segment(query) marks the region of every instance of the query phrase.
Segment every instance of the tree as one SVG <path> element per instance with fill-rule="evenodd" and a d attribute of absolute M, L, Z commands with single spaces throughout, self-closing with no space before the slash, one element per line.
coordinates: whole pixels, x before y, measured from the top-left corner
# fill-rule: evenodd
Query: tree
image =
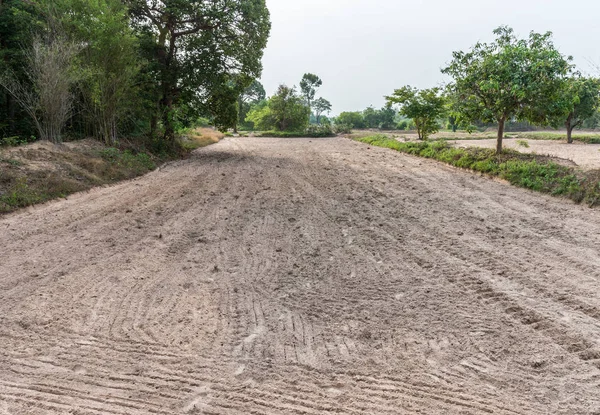
<path fill-rule="evenodd" d="M 300 83 L 300 90 L 306 101 L 308 108 L 312 110 L 312 102 L 316 94 L 317 89 L 322 85 L 322 81 L 317 75 L 310 73 L 305 73 Z"/>
<path fill-rule="evenodd" d="M 152 130 L 156 130 L 157 117 L 162 118 L 165 139 L 172 140 L 174 136 L 173 112 L 176 106 L 182 101 L 195 103 L 197 107 L 205 106 L 212 95 L 222 87 L 223 80 L 235 75 L 255 79 L 260 76 L 262 69 L 261 60 L 270 30 L 269 13 L 264 0 L 224 0 L 202 1 L 176 0 L 126 0 L 138 30 L 150 46 L 147 50 L 148 59 L 152 62 L 158 88 L 156 92 L 157 113 L 152 122 Z"/>
<path fill-rule="evenodd" d="M 429 135 L 439 131 L 439 124 L 437 120 L 445 113 L 445 99 L 440 94 L 440 88 L 435 88 L 419 90 L 408 86 L 394 91 L 393 95 L 386 97 L 388 104 L 392 105 L 396 104 L 400 106 L 399 113 L 404 116 L 413 120 L 417 129 L 419 139 L 423 140 L 427 139 Z"/>
<path fill-rule="evenodd" d="M 368 107 L 368 108 L 363 111 L 363 119 L 365 124 L 367 128 L 378 128 L 379 126 L 379 118 L 380 118 L 377 110 L 371 106 Z"/>
<path fill-rule="evenodd" d="M 252 106 L 266 99 L 266 94 L 265 90 L 263 86 L 258 80 L 254 80 L 239 96 L 238 101 L 238 108 L 239 116 L 238 114 L 239 121 L 237 122 L 241 125 L 245 124 L 246 117 Z"/>
<path fill-rule="evenodd" d="M 553 45 L 550 32 L 543 34 L 531 32 L 528 39 L 518 39 L 511 28 L 501 27 L 494 31 L 497 39 L 491 43 L 478 43 L 468 52 L 454 52 L 452 62 L 442 72 L 451 76 L 455 81 L 448 87 L 453 99 L 454 111 L 468 121 L 496 122 L 498 124 L 497 153 L 501 152 L 505 124 L 508 119 L 527 120 L 533 123 L 546 124 L 550 121 L 548 110 L 559 97 L 561 86 L 571 69 L 570 58 L 564 58 Z"/>
<path fill-rule="evenodd" d="M 347 125 L 353 128 L 360 129 L 365 127 L 365 123 L 362 112 L 343 112 L 335 119 L 335 124 L 340 125 Z"/>
<path fill-rule="evenodd" d="M 577 74 L 568 79 L 564 88 L 561 101 L 557 101 L 559 108 L 558 118 L 559 122 L 564 122 L 567 132 L 567 139 L 568 143 L 573 143 L 572 134 L 573 130 L 583 125 L 584 121 L 594 116 L 597 112 L 600 105 L 600 80 L 592 78 L 586 78 Z"/>
<path fill-rule="evenodd" d="M 24 70 L 28 67 L 26 52 L 30 50 L 34 37 L 40 35 L 39 30 L 41 23 L 39 13 L 35 13 L 38 5 L 25 3 L 21 0 L 0 0 L 0 74 L 8 73 L 17 80 L 27 83 L 27 77 Z M 36 129 L 28 114 L 5 88 L 0 88 L 0 134 L 8 137 L 17 135 L 28 137 L 35 133 Z"/>
<path fill-rule="evenodd" d="M 282 131 L 304 132 L 308 124 L 308 118 L 310 111 L 303 101 L 303 99 L 296 93 L 295 88 L 291 88 L 284 85 L 280 85 L 275 95 L 269 99 L 265 105 L 259 105 L 252 109 L 247 116 L 247 120 L 254 123 L 254 126 L 262 130 L 275 129 Z"/>
<path fill-rule="evenodd" d="M 331 103 L 327 100 L 321 97 L 315 101 L 314 101 L 313 105 L 317 124 L 320 124 L 321 117 L 323 113 L 328 113 L 331 111 L 332 107 Z"/>
<path fill-rule="evenodd" d="M 26 58 L 25 79 L 21 80 L 13 73 L 9 71 L 0 76 L 0 83 L 14 98 L 22 107 L 32 119 L 41 139 L 57 143 L 61 142 L 63 129 L 73 109 L 73 88 L 78 78 L 73 68 L 73 59 L 78 50 L 78 46 L 67 40 L 60 34 L 54 33 L 45 39 L 39 38 L 34 39 L 32 48 L 24 51 Z"/>
<path fill-rule="evenodd" d="M 93 135 L 108 145 L 114 145 L 118 139 L 118 124 L 130 111 L 136 78 L 139 72 L 140 65 L 137 48 L 138 43 L 129 25 L 128 11 L 120 0 L 54 0 L 53 5 L 68 35 L 83 46 L 80 55 L 80 65 L 85 74 L 80 88 L 83 101 L 84 115 Z"/>
<path fill-rule="evenodd" d="M 378 128 L 384 130 L 388 130 L 393 129 L 397 126 L 395 121 L 397 113 L 391 104 L 387 104 L 382 108 L 378 111 L 379 119 L 379 123 Z"/>

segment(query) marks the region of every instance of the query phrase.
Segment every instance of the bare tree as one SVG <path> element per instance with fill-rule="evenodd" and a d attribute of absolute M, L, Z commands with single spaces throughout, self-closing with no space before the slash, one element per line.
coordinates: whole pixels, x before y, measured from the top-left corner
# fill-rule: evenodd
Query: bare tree
<path fill-rule="evenodd" d="M 73 88 L 78 78 L 73 69 L 72 61 L 79 49 L 77 45 L 60 36 L 54 36 L 47 42 L 38 37 L 34 40 L 31 48 L 24 51 L 27 61 L 27 66 L 24 71 L 25 79 L 21 80 L 16 77 L 14 73 L 8 72 L 0 76 L 0 85 L 4 87 L 24 109 L 33 120 L 41 139 L 57 143 L 62 142 L 62 131 L 72 112 L 74 99 Z"/>

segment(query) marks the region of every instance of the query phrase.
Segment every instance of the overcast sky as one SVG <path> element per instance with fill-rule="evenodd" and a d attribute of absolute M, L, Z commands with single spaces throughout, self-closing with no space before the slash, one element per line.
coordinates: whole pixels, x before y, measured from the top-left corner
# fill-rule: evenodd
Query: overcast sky
<path fill-rule="evenodd" d="M 555 43 L 562 53 L 573 56 L 579 68 L 588 73 L 592 71 L 589 61 L 600 63 L 600 0 L 305 0 L 267 0 L 272 20 L 271 38 L 265 52 L 262 82 L 270 96 L 280 83 L 296 86 L 305 72 L 315 73 L 323 79 L 323 86 L 317 93 L 333 103 L 332 115 L 345 111 L 361 110 L 370 105 L 381 107 L 384 103 L 383 96 L 404 85 L 410 85 L 423 88 L 439 85 L 445 80 L 439 69 L 451 59 L 451 51 L 467 49 L 478 41 L 489 41 L 493 39 L 492 30 L 501 25 L 508 25 L 514 28 L 518 35 L 526 37 L 532 29 L 538 32 L 553 31 Z"/>

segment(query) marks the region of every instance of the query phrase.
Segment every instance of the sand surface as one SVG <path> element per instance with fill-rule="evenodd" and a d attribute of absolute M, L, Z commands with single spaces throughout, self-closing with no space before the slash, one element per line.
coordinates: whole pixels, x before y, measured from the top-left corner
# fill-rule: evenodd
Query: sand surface
<path fill-rule="evenodd" d="M 564 141 L 544 140 L 518 139 L 503 139 L 503 147 L 510 148 L 525 153 L 536 153 L 542 155 L 548 155 L 565 159 L 570 160 L 583 169 L 600 169 L 600 144 L 587 144 L 579 142 L 568 144 Z M 473 147 L 496 148 L 496 139 L 485 139 L 483 140 L 457 140 L 448 142 L 459 147 Z M 521 146 L 518 141 L 526 141 L 530 147 Z"/>
<path fill-rule="evenodd" d="M 110 187 L 97 189 L 0 218 L 0 415 L 15 414 L 312 414 L 491 414 L 600 414 L 600 212 L 477 176 L 433 162 L 339 138 L 320 139 L 229 138 L 144 177 Z"/>

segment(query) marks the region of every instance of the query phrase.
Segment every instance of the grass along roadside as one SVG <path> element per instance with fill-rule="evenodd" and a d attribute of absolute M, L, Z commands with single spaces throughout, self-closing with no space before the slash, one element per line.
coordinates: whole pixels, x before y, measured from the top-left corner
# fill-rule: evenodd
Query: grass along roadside
<path fill-rule="evenodd" d="M 485 174 L 503 179 L 514 185 L 536 191 L 569 198 L 578 203 L 584 202 L 592 206 L 600 203 L 600 170 L 595 170 L 584 172 L 574 168 L 556 163 L 551 158 L 532 154 L 525 154 L 512 150 L 506 150 L 498 156 L 493 149 L 473 148 L 453 148 L 445 141 L 401 142 L 383 135 L 371 136 L 353 139 L 370 145 L 387 148 L 413 155 L 438 160 L 456 167 L 468 169 Z"/>
<path fill-rule="evenodd" d="M 209 128 L 188 130 L 174 145 L 166 146 L 159 142 L 150 141 L 146 142 L 125 143 L 120 147 L 108 147 L 97 141 L 89 139 L 58 145 L 43 141 L 16 147 L 0 147 L 0 214 L 14 211 L 21 208 L 63 197 L 98 186 L 114 183 L 143 175 L 153 170 L 162 163 L 183 157 L 192 150 L 218 142 L 225 135 Z"/>

